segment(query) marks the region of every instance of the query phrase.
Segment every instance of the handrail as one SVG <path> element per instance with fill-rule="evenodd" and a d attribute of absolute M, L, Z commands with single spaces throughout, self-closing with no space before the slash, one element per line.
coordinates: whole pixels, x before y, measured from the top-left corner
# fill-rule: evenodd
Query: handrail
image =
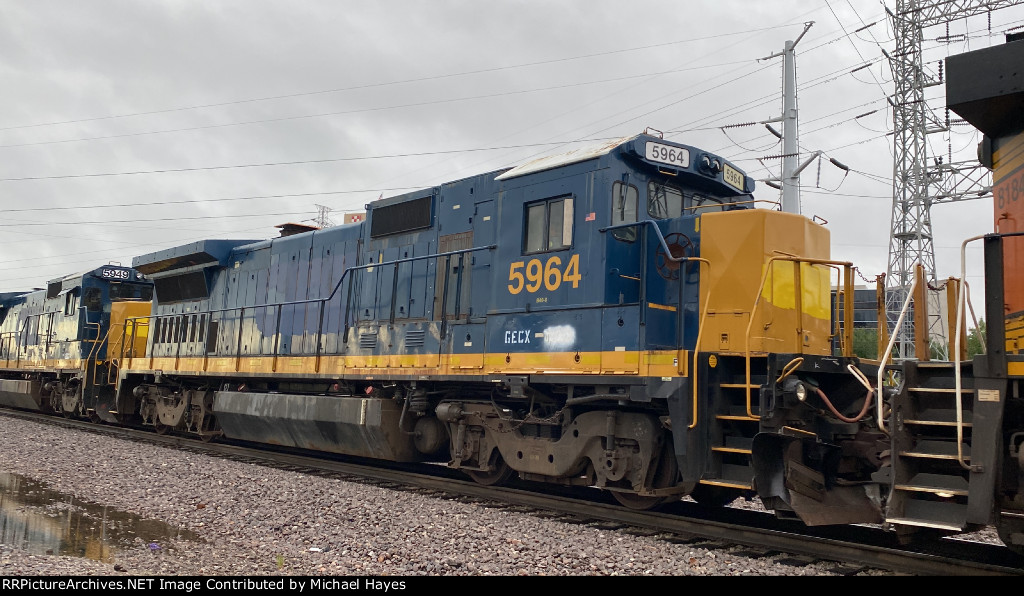
<path fill-rule="evenodd" d="M 957 461 L 963 469 L 970 470 L 969 464 L 965 461 L 962 448 L 963 436 L 963 418 L 961 393 L 962 389 L 962 380 L 960 354 L 961 347 L 960 336 L 962 329 L 963 304 L 966 288 L 964 284 L 960 284 L 957 301 L 956 315 L 956 323 L 954 343 L 954 357 L 953 362 L 954 368 L 956 405 L 955 403 L 957 438 Z M 966 279 L 966 248 L 968 243 L 984 238 L 983 235 L 969 238 L 961 243 L 961 279 Z"/>
<path fill-rule="evenodd" d="M 754 199 L 746 201 L 731 201 L 727 203 L 718 204 L 724 208 L 720 211 L 725 211 L 727 207 L 732 207 L 738 205 L 745 205 L 750 204 L 765 203 L 773 205 L 777 207 L 776 209 L 771 209 L 771 211 L 781 211 L 781 202 L 763 199 Z M 684 210 L 689 210 L 696 211 L 704 209 L 708 209 L 708 212 L 719 212 L 719 211 L 709 209 L 709 205 L 705 204 L 706 205 L 695 205 L 681 208 Z"/>
<path fill-rule="evenodd" d="M 698 408 L 697 381 L 699 368 L 697 364 L 707 314 L 709 310 L 711 291 L 711 287 L 709 282 L 708 287 L 708 292 L 702 312 L 697 334 L 693 358 L 694 366 L 692 377 L 693 391 L 692 419 L 688 429 L 694 429 L 697 425 Z M 707 265 L 707 275 L 710 280 L 710 274 L 711 262 L 707 259 L 695 257 L 682 260 L 693 260 Z"/>
<path fill-rule="evenodd" d="M 149 327 L 150 325 L 149 321 L 136 321 L 133 319 L 131 323 L 132 330 L 130 337 L 130 342 L 131 348 L 128 354 L 128 367 L 131 368 L 133 360 L 135 356 L 135 345 L 137 328 L 145 326 L 145 327 Z M 129 343 L 123 341 L 121 347 L 120 360 L 124 360 L 126 346 Z M 128 322 L 126 319 L 124 326 L 124 330 L 127 330 L 128 326 Z"/>
<path fill-rule="evenodd" d="M 852 268 L 853 264 L 851 262 L 809 258 L 790 255 L 777 255 L 769 258 L 765 265 L 760 284 L 757 290 L 754 304 L 751 309 L 744 339 L 745 378 L 746 414 L 751 420 L 760 420 L 760 416 L 754 414 L 752 409 L 750 333 L 754 320 L 754 314 L 760 304 L 763 291 L 768 278 L 773 269 L 775 262 L 780 261 L 792 262 L 795 266 L 794 281 L 794 290 L 795 308 L 798 319 L 798 325 L 802 325 L 803 318 L 802 296 L 803 286 L 800 270 L 800 264 L 823 265 L 835 269 L 839 266 L 846 268 Z M 852 283 L 852 276 L 846 276 L 844 283 Z M 844 313 L 844 317 L 853 317 L 849 309 Z M 802 326 L 799 329 L 801 337 L 803 331 Z"/>
<path fill-rule="evenodd" d="M 853 280 L 853 268 L 844 267 L 842 282 L 837 278 L 835 302 L 832 306 L 835 317 L 835 324 L 832 330 L 832 341 L 838 338 L 841 355 L 845 357 L 853 356 L 853 320 L 852 313 L 854 309 L 854 298 L 855 290 Z M 838 315 L 841 309 L 843 313 L 842 321 Z M 853 293 L 846 290 L 853 289 Z"/>
<path fill-rule="evenodd" d="M 985 331 L 979 328 L 978 320 L 973 308 L 970 295 L 970 285 L 966 280 L 962 280 L 962 285 L 966 286 L 967 295 L 966 296 L 966 302 L 971 315 L 975 330 L 977 331 L 980 344 L 981 353 L 987 353 L 987 343 Z"/>
<path fill-rule="evenodd" d="M 98 348 L 106 339 L 106 335 L 100 340 L 100 333 L 102 329 L 102 326 L 100 322 L 93 323 L 86 321 L 85 326 L 87 327 L 92 326 L 96 326 L 96 340 L 93 340 L 93 345 L 85 362 L 83 362 L 83 371 L 84 373 L 87 369 L 88 362 L 91 361 Z M 82 342 L 88 341 L 83 338 Z M 109 333 L 109 327 L 108 329 L 108 335 Z"/>
<path fill-rule="evenodd" d="M 963 312 L 963 304 L 967 289 L 966 283 L 961 283 L 959 288 L 956 312 L 956 328 L 954 342 L 954 360 L 953 360 L 955 380 L 957 444 L 957 461 L 963 469 L 970 470 L 971 466 L 966 462 L 963 452 L 963 434 L 962 380 L 960 355 Z M 961 279 L 966 281 L 966 248 L 968 243 L 985 238 L 985 235 L 970 237 L 961 243 Z M 1006 235 L 1021 235 L 1019 233 Z"/>
<path fill-rule="evenodd" d="M 116 358 L 111 354 L 110 359 L 111 367 L 108 368 L 107 379 L 107 385 L 113 385 L 116 380 L 115 369 L 119 371 L 125 358 L 126 348 L 130 339 L 131 347 L 128 351 L 128 356 L 129 368 L 135 352 L 135 322 L 131 323 L 132 328 L 132 332 L 129 337 L 128 331 L 129 323 L 125 320 L 121 326 L 121 336 L 119 344 L 119 352 Z M 108 336 L 113 327 L 113 324 L 108 330 Z M 108 342 L 108 351 L 110 350 L 110 346 Z M 149 322 L 146 322 L 147 327 Z"/>
<path fill-rule="evenodd" d="M 14 346 L 15 354 L 17 354 L 18 348 L 17 336 L 18 332 L 16 331 L 10 331 L 6 332 L 0 332 L 0 349 L 6 346 L 5 357 L 5 366 L 9 368 L 11 359 L 11 350 L 12 346 L 8 343 L 10 339 L 14 339 Z"/>
<path fill-rule="evenodd" d="M 607 231 L 632 227 L 642 225 L 647 225 L 654 229 L 656 235 L 662 248 L 665 252 L 666 259 L 673 262 L 680 262 L 691 257 L 673 257 L 659 226 L 652 220 L 639 220 L 641 221 L 632 222 L 599 228 L 598 232 L 603 233 Z"/>
<path fill-rule="evenodd" d="M 329 295 L 324 298 L 315 298 L 276 303 L 269 303 L 258 305 L 249 305 L 207 310 L 190 314 L 205 314 L 209 315 L 239 310 L 242 314 L 239 318 L 240 328 L 245 309 L 277 308 L 279 315 L 284 306 L 294 306 L 318 303 L 323 307 L 332 300 L 348 276 L 350 272 L 363 269 L 370 269 L 392 265 L 396 267 L 400 264 L 429 259 L 435 259 L 485 250 L 491 250 L 498 248 L 496 244 L 483 246 L 405 258 L 362 265 L 346 267 L 341 276 Z M 152 314 L 142 316 L 125 318 L 125 322 L 131 321 L 135 324 L 142 320 L 148 321 L 180 317 L 182 313 Z M 349 328 L 349 321 L 348 310 L 351 300 L 346 300 L 345 327 L 346 336 Z M 208 315 L 206 323 L 208 327 L 204 336 L 209 342 L 208 336 L 213 317 Z M 317 340 L 317 354 L 319 359 L 322 329 L 318 329 Z M 204 371 L 209 350 L 205 350 L 204 363 Z M 445 313 L 443 311 L 439 314 L 444 322 Z M 279 335 L 279 326 L 275 331 L 275 335 Z M 151 367 L 153 355 L 150 349 Z M 235 358 L 241 357 L 239 351 Z M 394 292 L 391 300 L 395 300 Z M 275 358 L 277 350 L 275 346 Z"/>
<path fill-rule="evenodd" d="M 960 355 L 960 339 L 962 331 L 962 312 L 964 297 L 967 292 L 967 285 L 965 281 L 959 287 L 956 317 L 956 330 L 954 342 L 954 350 L 955 354 L 954 361 L 955 388 L 957 399 L 957 450 L 958 462 L 964 469 L 971 470 L 971 466 L 966 463 L 962 450 L 963 431 L 961 394 L 962 388 L 962 381 Z M 966 247 L 968 243 L 989 237 L 996 237 L 1003 238 L 1024 236 L 1024 232 L 1007 232 L 971 237 L 964 241 L 961 246 L 961 279 L 966 280 Z M 971 299 L 967 295 L 968 305 Z M 997 324 L 1003 325 L 1005 323 L 1001 321 Z M 983 348 L 987 342 L 983 341 Z M 971 309 L 973 318 L 973 307 Z"/>
<path fill-rule="evenodd" d="M 96 384 L 98 364 L 99 360 L 93 358 L 98 347 L 108 342 L 110 332 L 110 328 L 108 327 L 107 331 L 102 340 L 94 345 L 84 366 L 88 366 L 88 363 L 92 363 L 93 370 L 92 379 L 93 384 Z M 95 324 L 99 327 L 99 322 Z"/>
<path fill-rule="evenodd" d="M 51 315 L 50 328 L 47 333 L 47 337 L 44 349 L 44 361 L 48 351 L 50 341 L 49 336 L 52 329 L 52 316 L 61 311 L 43 312 L 26 314 L 21 321 L 21 329 L 16 331 L 10 331 L 5 333 L 17 338 L 16 351 L 17 355 L 16 364 L 20 363 L 21 357 L 20 350 L 22 346 L 28 349 L 29 345 L 21 346 L 21 339 L 27 332 L 27 327 L 30 320 L 37 317 L 41 319 L 45 315 Z M 86 314 L 84 321 L 85 326 L 97 325 L 97 339 L 91 339 L 82 338 L 69 341 L 71 342 L 80 341 L 84 343 L 94 343 L 98 341 L 99 331 L 102 327 L 101 323 L 93 323 L 88 320 L 88 311 L 85 306 L 79 306 L 77 310 L 83 310 Z M 38 340 L 39 333 L 37 329 L 36 335 Z M 9 363 L 10 358 L 6 359 Z"/>
<path fill-rule="evenodd" d="M 881 359 L 877 375 L 876 384 L 878 392 L 878 397 L 876 400 L 876 416 L 878 424 L 878 428 L 884 433 L 889 434 L 889 430 L 885 427 L 885 423 L 883 415 L 883 378 L 886 366 L 896 341 L 900 335 L 898 332 L 894 332 L 891 336 L 886 349 Z M 907 291 L 907 296 L 894 327 L 894 330 L 898 331 L 903 322 L 910 304 L 913 299 L 913 295 L 917 282 L 917 276 L 914 276 Z"/>
<path fill-rule="evenodd" d="M 127 339 L 127 324 L 124 322 L 121 326 L 121 330 L 120 353 L 118 359 L 119 364 L 123 357 L 125 348 L 125 344 Z M 109 374 L 108 376 L 108 382 L 109 380 Z"/>
<path fill-rule="evenodd" d="M 16 339 L 16 344 L 15 348 L 16 352 L 15 367 L 20 366 L 21 356 L 22 339 L 27 332 L 27 326 L 30 315 L 21 320 L 21 329 L 14 331 Z"/>

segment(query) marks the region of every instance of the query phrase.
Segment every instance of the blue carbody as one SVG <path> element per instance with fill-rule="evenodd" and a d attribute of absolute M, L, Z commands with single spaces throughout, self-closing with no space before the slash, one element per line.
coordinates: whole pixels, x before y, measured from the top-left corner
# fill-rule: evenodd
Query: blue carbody
<path fill-rule="evenodd" d="M 668 218 L 655 218 L 646 210 L 648 182 L 666 183 L 719 200 L 726 209 L 745 208 L 754 183 L 745 176 L 740 188 L 723 183 L 721 158 L 644 134 L 551 166 L 497 171 L 370 203 L 366 221 L 261 241 L 204 241 L 135 258 L 133 266 L 156 280 L 154 312 L 160 319 L 151 338 L 151 356 L 421 355 L 428 364 L 438 355 L 605 352 L 692 348 L 697 339 L 698 264 L 666 263 L 663 237 L 679 240 L 680 256 L 699 256 L 699 214 L 684 211 Z M 530 251 L 524 230 L 530 206 L 548 205 L 546 238 L 569 239 L 567 246 Z M 627 230 L 614 220 L 613 184 L 636 189 L 638 224 Z M 688 167 L 653 161 L 644 156 L 648 142 L 689 151 Z M 566 215 L 564 198 L 572 199 L 571 239 L 551 222 Z M 700 167 L 717 161 L 717 170 Z"/>

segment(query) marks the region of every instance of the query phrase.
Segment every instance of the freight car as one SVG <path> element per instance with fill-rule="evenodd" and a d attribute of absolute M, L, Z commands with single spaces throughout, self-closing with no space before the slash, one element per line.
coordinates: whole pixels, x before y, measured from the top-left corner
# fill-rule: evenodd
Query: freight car
<path fill-rule="evenodd" d="M 151 283 L 133 269 L 116 265 L 106 265 L 89 271 L 61 277 L 48 282 L 45 289 L 0 294 L 0 405 L 24 409 L 39 410 L 112 422 L 120 421 L 113 404 L 119 357 L 145 351 L 145 329 L 134 332 L 132 345 L 123 345 L 125 319 L 149 314 L 153 289 Z"/>
<path fill-rule="evenodd" d="M 801 215 L 754 207 L 754 180 L 721 156 L 646 133 L 370 203 L 363 222 L 258 241 L 206 240 L 136 257 L 132 265 L 156 285 L 151 315 L 133 320 L 130 330 L 148 330 L 146 355 L 119 359 L 116 411 L 138 413 L 138 421 L 159 430 L 291 446 L 396 461 L 440 461 L 487 485 L 516 476 L 533 481 L 601 487 L 629 508 L 648 508 L 685 495 L 719 505 L 756 489 L 770 506 L 816 524 L 840 509 L 842 522 L 881 521 L 878 484 L 871 480 L 890 444 L 873 417 L 871 379 L 878 367 L 850 356 L 852 321 L 837 322 L 831 289 L 852 301 L 852 264 L 830 260 L 828 229 Z M 800 482 L 793 499 L 785 488 Z"/>

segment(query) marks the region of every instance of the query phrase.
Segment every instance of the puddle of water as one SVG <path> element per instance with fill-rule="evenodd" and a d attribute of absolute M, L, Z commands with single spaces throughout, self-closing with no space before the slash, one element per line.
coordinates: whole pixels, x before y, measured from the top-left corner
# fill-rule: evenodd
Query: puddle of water
<path fill-rule="evenodd" d="M 117 510 L 107 506 L 84 502 L 73 497 L 50 489 L 44 484 L 19 475 L 0 472 L 0 542 L 36 554 L 55 554 L 80 557 L 112 563 L 112 549 L 132 545 L 138 539 L 154 548 L 166 549 L 170 540 L 202 541 L 198 534 L 160 522 Z"/>

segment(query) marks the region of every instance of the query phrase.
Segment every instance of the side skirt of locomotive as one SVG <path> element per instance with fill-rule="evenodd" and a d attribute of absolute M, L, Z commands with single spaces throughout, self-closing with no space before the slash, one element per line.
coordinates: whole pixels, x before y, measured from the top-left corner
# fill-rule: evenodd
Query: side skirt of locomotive
<path fill-rule="evenodd" d="M 245 378 L 234 379 L 165 375 L 160 371 L 133 371 L 123 377 L 118 398 L 119 409 L 135 411 L 141 424 L 154 427 L 159 433 L 173 432 L 192 435 L 206 441 L 217 437 L 402 462 L 438 460 L 448 443 L 444 426 L 427 411 L 429 404 L 425 390 L 414 382 L 385 382 L 352 384 L 339 379 L 326 380 L 314 378 L 275 379 Z"/>

